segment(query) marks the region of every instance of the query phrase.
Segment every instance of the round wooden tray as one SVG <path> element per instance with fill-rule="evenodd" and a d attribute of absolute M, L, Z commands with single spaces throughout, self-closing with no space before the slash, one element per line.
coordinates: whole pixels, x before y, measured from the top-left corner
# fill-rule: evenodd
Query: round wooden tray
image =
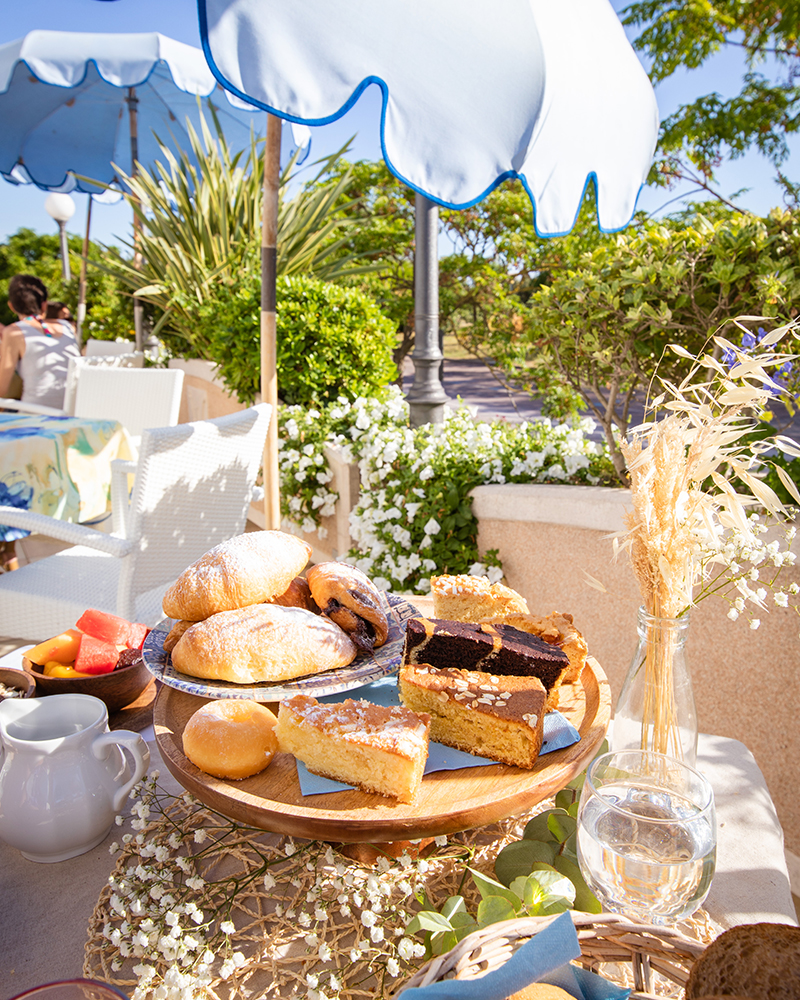
<path fill-rule="evenodd" d="M 269 831 L 305 838 L 351 843 L 404 840 L 453 833 L 489 824 L 525 811 L 562 788 L 591 762 L 604 738 L 610 717 L 610 690 L 606 676 L 597 661 L 590 657 L 578 683 L 560 688 L 559 709 L 581 734 L 579 743 L 540 757 L 535 768 L 529 771 L 501 764 L 426 774 L 415 805 L 400 804 L 384 797 L 353 790 L 304 797 L 301 793 L 293 756 L 278 753 L 265 771 L 242 781 L 223 781 L 201 771 L 183 755 L 181 735 L 188 719 L 207 699 L 164 686 L 159 690 L 154 707 L 154 734 L 164 762 L 177 781 L 208 806 L 237 821 Z"/>

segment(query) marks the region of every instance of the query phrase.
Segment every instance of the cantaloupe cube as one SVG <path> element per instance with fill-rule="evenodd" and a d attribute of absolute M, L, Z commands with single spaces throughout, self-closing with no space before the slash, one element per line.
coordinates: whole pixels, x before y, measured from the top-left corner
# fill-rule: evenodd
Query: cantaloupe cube
<path fill-rule="evenodd" d="M 76 658 L 82 637 L 82 633 L 76 629 L 69 629 L 63 633 L 39 644 L 25 654 L 31 662 L 42 665 L 49 661 L 54 661 L 64 664 L 72 664 Z"/>

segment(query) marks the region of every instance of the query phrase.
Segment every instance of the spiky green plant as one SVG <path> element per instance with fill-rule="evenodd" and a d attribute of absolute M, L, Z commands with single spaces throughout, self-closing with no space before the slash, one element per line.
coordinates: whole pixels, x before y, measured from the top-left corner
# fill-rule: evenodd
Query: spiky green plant
<path fill-rule="evenodd" d="M 131 260 L 111 251 L 105 265 L 133 295 L 154 308 L 158 317 L 154 330 L 182 355 L 206 357 L 206 347 L 195 309 L 213 302 L 215 284 L 236 282 L 238 274 L 260 270 L 260 235 L 264 162 L 254 135 L 248 149 L 232 153 L 212 109 L 213 129 L 202 116 L 200 135 L 187 123 L 191 149 L 177 156 L 160 141 L 163 161 L 157 161 L 153 172 L 140 167 L 136 178 L 119 172 L 130 191 L 126 196 L 141 228 L 138 243 L 143 265 L 138 269 Z M 295 172 L 295 156 L 281 176 L 277 268 L 279 276 L 305 273 L 327 281 L 376 269 L 374 264 L 362 264 L 355 254 L 342 256 L 341 250 L 355 221 L 343 218 L 340 211 L 351 179 L 350 170 L 324 181 L 336 163 L 348 147 L 317 162 L 317 174 L 290 199 L 286 189 Z M 132 255 L 135 246 L 130 242 L 126 245 Z"/>

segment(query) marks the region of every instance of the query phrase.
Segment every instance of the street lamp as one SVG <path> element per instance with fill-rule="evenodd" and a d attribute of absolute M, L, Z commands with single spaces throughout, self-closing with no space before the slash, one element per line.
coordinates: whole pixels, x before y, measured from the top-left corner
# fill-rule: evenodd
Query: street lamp
<path fill-rule="evenodd" d="M 45 201 L 45 209 L 48 213 L 59 225 L 60 233 L 63 281 L 67 284 L 71 279 L 68 251 L 68 245 L 66 231 L 66 224 L 74 214 L 76 207 L 74 202 L 69 194 L 50 193 Z"/>

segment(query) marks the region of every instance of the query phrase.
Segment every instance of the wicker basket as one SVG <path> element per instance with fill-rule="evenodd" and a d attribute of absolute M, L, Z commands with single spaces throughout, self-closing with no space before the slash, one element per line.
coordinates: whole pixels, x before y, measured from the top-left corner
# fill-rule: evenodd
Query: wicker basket
<path fill-rule="evenodd" d="M 633 998 L 655 998 L 652 973 L 657 972 L 676 987 L 675 996 L 688 979 L 689 968 L 707 945 L 672 928 L 635 923 L 613 914 L 593 914 L 571 911 L 581 947 L 581 966 L 599 972 L 599 966 L 611 963 L 619 967 L 629 967 L 628 985 L 633 984 Z M 444 979 L 473 979 L 484 975 L 503 965 L 518 947 L 550 923 L 555 917 L 531 917 L 500 922 L 474 932 L 466 937 L 450 951 L 431 960 L 403 985 L 402 992 L 413 987 L 419 987 Z"/>

